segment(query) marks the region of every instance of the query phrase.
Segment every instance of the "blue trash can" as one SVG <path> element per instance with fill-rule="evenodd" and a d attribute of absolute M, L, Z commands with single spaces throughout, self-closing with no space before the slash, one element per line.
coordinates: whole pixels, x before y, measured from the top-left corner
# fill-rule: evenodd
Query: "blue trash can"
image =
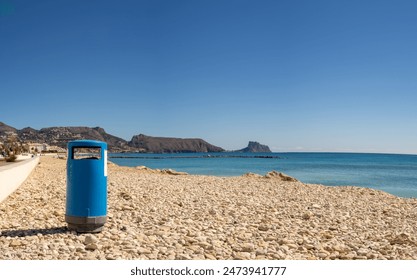
<path fill-rule="evenodd" d="M 80 232 L 101 232 L 107 217 L 107 144 L 103 142 L 90 140 L 76 140 L 68 143 L 67 172 L 66 209 L 65 219 L 68 224 L 68 229 Z"/>

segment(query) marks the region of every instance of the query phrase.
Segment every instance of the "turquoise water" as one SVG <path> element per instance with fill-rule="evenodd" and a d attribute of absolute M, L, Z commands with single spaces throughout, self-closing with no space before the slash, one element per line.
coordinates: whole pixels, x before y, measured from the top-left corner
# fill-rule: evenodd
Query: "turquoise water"
<path fill-rule="evenodd" d="M 190 154 L 110 154 L 110 160 L 119 165 L 126 166 L 133 166 L 144 165 L 151 168 L 166 169 L 170 168 L 179 171 L 183 171 L 192 174 L 198 174 L 222 176 L 239 176 L 248 172 L 264 174 L 272 170 L 283 172 L 306 183 L 314 183 L 335 186 L 346 185 L 367 187 L 382 190 L 401 197 L 417 197 L 417 155 L 371 154 L 347 153 L 277 153 L 267 154 L 257 153 L 253 154 L 231 153 L 194 153 Z M 255 158 L 252 156 L 272 156 L 280 158 Z M 114 156 L 132 157 L 136 158 L 113 158 Z"/>

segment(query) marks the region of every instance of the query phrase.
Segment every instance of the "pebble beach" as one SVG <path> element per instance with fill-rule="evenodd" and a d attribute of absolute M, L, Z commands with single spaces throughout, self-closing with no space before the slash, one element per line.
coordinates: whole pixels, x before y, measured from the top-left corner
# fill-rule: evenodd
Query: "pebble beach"
<path fill-rule="evenodd" d="M 279 173 L 270 173 L 266 176 L 247 174 L 237 177 L 223 177 L 190 175 L 170 170 L 154 170 L 144 167 L 122 167 L 108 162 L 108 219 L 102 232 L 95 234 L 78 234 L 67 229 L 65 220 L 66 160 L 49 157 L 42 157 L 39 164 L 24 183 L 0 205 L 0 259 L 19 260 L 66 260 L 91 259 L 108 260 L 123 259 L 182 260 L 227 259 L 248 260 L 254 259 L 329 260 L 342 259 L 363 260 L 372 259 L 387 260 L 417 260 L 417 198 L 400 198 L 381 191 L 350 186 L 332 187 L 302 183 Z"/>

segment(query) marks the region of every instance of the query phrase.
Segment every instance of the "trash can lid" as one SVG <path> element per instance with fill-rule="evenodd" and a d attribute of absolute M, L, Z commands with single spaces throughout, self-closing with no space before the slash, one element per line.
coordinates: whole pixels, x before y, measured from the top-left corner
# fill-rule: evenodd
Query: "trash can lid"
<path fill-rule="evenodd" d="M 68 147 L 76 146 L 85 147 L 100 147 L 107 148 L 107 143 L 101 141 L 93 140 L 76 140 L 68 142 Z"/>

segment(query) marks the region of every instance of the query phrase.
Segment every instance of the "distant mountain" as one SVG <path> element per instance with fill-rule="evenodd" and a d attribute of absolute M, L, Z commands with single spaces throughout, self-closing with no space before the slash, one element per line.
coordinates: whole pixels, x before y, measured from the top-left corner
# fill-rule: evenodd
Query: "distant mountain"
<path fill-rule="evenodd" d="M 140 152 L 167 153 L 195 152 L 221 152 L 225 150 L 213 145 L 201 139 L 193 138 L 185 138 L 187 139 L 179 138 L 157 137 L 148 136 L 141 134 L 132 137 L 132 139 L 129 143 L 129 146 L 135 149 Z"/>
<path fill-rule="evenodd" d="M 0 135 L 2 134 L 11 133 L 9 132 L 14 133 L 18 130 L 14 128 L 10 126 L 9 126 L 2 122 L 0 122 Z"/>
<path fill-rule="evenodd" d="M 80 126 L 74 127 L 53 127 L 43 128 L 39 130 L 29 127 L 24 128 L 19 130 L 0 122 L 0 143 L 12 135 L 13 135 L 23 142 L 27 142 L 46 143 L 52 146 L 58 146 L 66 149 L 68 141 L 83 139 L 88 139 L 102 141 L 107 143 L 110 152 L 133 152 L 156 153 L 182 153 L 205 152 L 224 152 L 223 148 L 211 144 L 199 138 L 183 138 L 161 137 L 154 137 L 141 134 L 133 136 L 130 142 L 113 135 L 109 134 L 101 127 L 84 127 Z M 259 143 L 254 141 L 250 141 L 247 147 L 235 152 L 271 152 L 268 146 Z"/>
<path fill-rule="evenodd" d="M 259 143 L 254 141 L 250 141 L 247 147 L 240 150 L 235 151 L 238 152 L 254 153 L 258 152 L 261 153 L 271 153 L 271 152 L 270 148 L 266 145 L 263 145 Z"/>
<path fill-rule="evenodd" d="M 225 149 L 212 145 L 201 139 L 188 139 L 161 137 L 152 137 L 141 134 L 133 136 L 129 142 L 121 138 L 106 133 L 104 129 L 99 127 L 53 127 L 43 128 L 39 130 L 29 127 L 19 130 L 0 122 L 0 143 L 11 135 L 15 135 L 21 142 L 27 142 L 46 143 L 50 145 L 66 148 L 69 141 L 81 139 L 88 139 L 102 141 L 106 142 L 110 152 L 131 152 L 135 151 L 139 152 L 156 153 L 170 153 L 193 152 L 221 152 Z"/>
<path fill-rule="evenodd" d="M 66 147 L 68 141 L 76 140 L 81 139 L 88 139 L 102 141 L 107 142 L 109 151 L 115 152 L 129 150 L 126 140 L 112 135 L 105 132 L 104 128 L 96 127 L 92 128 L 88 127 L 50 127 L 48 128 L 43 128 L 39 130 L 39 134 L 45 142 L 49 144 L 54 145 L 61 147 Z"/>
<path fill-rule="evenodd" d="M 115 152 L 126 151 L 130 151 L 131 149 L 128 145 L 127 141 L 121 138 L 112 135 L 105 132 L 104 128 L 96 127 L 92 128 L 88 127 L 54 127 L 44 128 L 37 130 L 30 127 L 27 127 L 20 130 L 14 128 L 6 125 L 4 123 L 0 123 L 0 138 L 4 139 L 11 133 L 15 134 L 20 141 L 27 142 L 46 143 L 50 145 L 66 148 L 69 141 L 81 139 L 87 139 L 103 141 L 107 143 L 109 151 Z"/>

